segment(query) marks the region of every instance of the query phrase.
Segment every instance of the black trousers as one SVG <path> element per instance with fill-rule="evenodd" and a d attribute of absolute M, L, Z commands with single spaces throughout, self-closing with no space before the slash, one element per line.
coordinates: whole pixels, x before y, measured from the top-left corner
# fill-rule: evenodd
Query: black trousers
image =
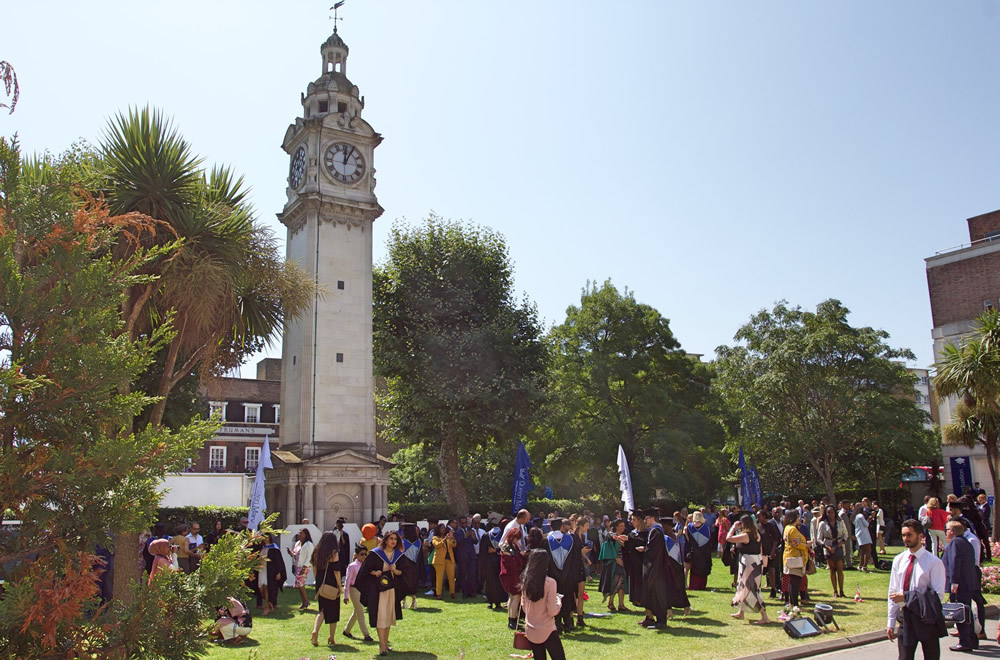
<path fill-rule="evenodd" d="M 565 660 L 566 657 L 562 646 L 558 631 L 554 631 L 544 643 L 540 644 L 531 643 L 533 660 L 546 660 L 548 656 L 554 660 Z"/>
<path fill-rule="evenodd" d="M 939 639 L 935 637 L 927 641 L 919 642 L 922 650 L 924 660 L 940 660 L 940 644 Z M 902 637 L 897 642 L 898 648 L 898 656 L 899 660 L 914 660 L 917 641 L 913 640 L 913 646 L 904 646 Z"/>
<path fill-rule="evenodd" d="M 799 597 L 802 581 L 802 576 L 790 574 L 788 575 L 789 581 L 789 603 L 794 607 L 799 606 Z"/>

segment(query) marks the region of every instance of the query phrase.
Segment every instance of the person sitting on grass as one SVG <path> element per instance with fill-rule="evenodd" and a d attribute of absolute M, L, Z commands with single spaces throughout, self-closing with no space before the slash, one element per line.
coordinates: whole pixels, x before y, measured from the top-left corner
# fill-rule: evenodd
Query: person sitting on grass
<path fill-rule="evenodd" d="M 233 645 L 237 645 L 241 643 L 248 637 L 252 630 L 252 616 L 248 607 L 240 601 L 232 597 L 227 597 L 227 605 L 217 608 L 217 616 L 212 637 L 220 639 Z"/>

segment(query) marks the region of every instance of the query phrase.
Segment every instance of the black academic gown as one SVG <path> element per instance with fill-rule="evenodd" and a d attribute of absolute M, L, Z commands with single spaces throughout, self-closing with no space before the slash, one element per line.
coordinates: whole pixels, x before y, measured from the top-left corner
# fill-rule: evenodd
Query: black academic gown
<path fill-rule="evenodd" d="M 675 560 L 670 556 L 669 552 L 665 552 L 664 556 L 666 567 L 665 575 L 666 577 L 667 599 L 667 604 L 669 608 L 689 608 L 690 604 L 684 579 L 684 568 L 683 563 Z"/>
<path fill-rule="evenodd" d="M 687 554 L 684 560 L 691 564 L 691 574 L 697 576 L 707 576 L 711 573 L 712 563 L 711 536 L 705 545 L 699 546 L 694 534 L 691 530 L 691 524 L 685 526 L 684 534 L 687 540 L 686 544 Z"/>
<path fill-rule="evenodd" d="M 479 564 L 482 569 L 481 573 L 487 602 L 491 605 L 498 605 L 506 601 L 508 597 L 500 581 L 500 558 L 499 551 L 495 548 L 488 534 L 482 537 L 479 546 Z"/>
<path fill-rule="evenodd" d="M 371 575 L 371 571 L 383 570 L 383 559 L 373 551 L 368 554 L 359 571 L 353 586 L 359 590 L 361 603 L 368 609 L 369 625 L 373 628 L 377 627 L 378 607 L 380 595 L 377 578 Z M 417 589 L 417 566 L 405 556 L 401 555 L 394 566 L 403 573 L 395 578 L 395 600 L 394 605 L 396 619 L 402 619 L 402 604 L 406 596 L 415 594 Z"/>
<path fill-rule="evenodd" d="M 623 549 L 623 555 L 625 570 L 628 582 L 628 588 L 629 600 L 633 605 L 642 606 L 643 553 L 637 551 L 636 548 L 646 546 L 649 532 L 633 530 L 629 533 Z"/>
<path fill-rule="evenodd" d="M 576 597 L 581 555 L 579 551 L 578 543 L 574 535 L 566 534 L 574 539 L 573 544 L 569 550 L 562 568 L 558 568 L 552 554 L 549 540 L 547 535 L 545 547 L 550 557 L 548 575 L 556 581 L 558 592 L 562 594 L 562 605 L 557 618 L 557 624 L 566 627 L 572 626 L 572 617 L 576 610 Z M 574 563 L 574 556 L 578 561 Z"/>
<path fill-rule="evenodd" d="M 286 569 L 280 549 L 276 547 L 271 547 L 267 549 L 266 557 L 267 561 L 266 568 L 268 599 L 271 604 L 277 605 L 277 597 L 279 589 L 283 591 L 283 588 L 286 577 Z"/>
<path fill-rule="evenodd" d="M 643 594 L 642 605 L 652 612 L 658 623 L 665 622 L 667 610 L 669 606 L 667 599 L 667 585 L 664 535 L 662 529 L 658 527 L 650 528 L 642 564 Z"/>

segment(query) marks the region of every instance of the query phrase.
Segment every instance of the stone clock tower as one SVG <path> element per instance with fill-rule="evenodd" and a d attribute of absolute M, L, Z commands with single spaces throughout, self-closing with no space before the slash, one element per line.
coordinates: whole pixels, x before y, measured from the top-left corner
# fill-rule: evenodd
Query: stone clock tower
<path fill-rule="evenodd" d="M 348 47 L 335 30 L 321 46 L 322 72 L 302 96 L 303 113 L 287 128 L 282 145 L 289 158 L 286 205 L 277 218 L 287 227 L 286 257 L 302 266 L 321 288 L 310 310 L 284 327 L 281 367 L 280 446 L 273 452 L 275 469 L 267 477 L 269 509 L 283 512 L 280 524 L 289 525 L 306 516 L 321 529 L 330 529 L 339 515 L 361 525 L 387 512 L 388 469 L 393 463 L 376 454 L 372 350 L 372 225 L 383 212 L 375 196 L 374 151 L 383 139 L 362 117 L 365 101 L 347 75 Z"/>

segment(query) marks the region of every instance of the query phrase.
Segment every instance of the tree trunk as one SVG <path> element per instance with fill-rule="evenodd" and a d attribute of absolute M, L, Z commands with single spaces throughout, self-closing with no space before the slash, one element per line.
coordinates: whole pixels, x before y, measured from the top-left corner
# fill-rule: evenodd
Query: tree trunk
<path fill-rule="evenodd" d="M 832 475 L 829 470 L 824 469 L 822 472 L 822 476 L 827 495 L 831 503 L 837 502 L 835 494 Z"/>
<path fill-rule="evenodd" d="M 439 472 L 443 491 L 452 514 L 458 516 L 463 516 L 469 513 L 468 495 L 465 487 L 461 479 L 459 467 L 457 439 L 454 435 L 447 433 L 442 436 L 438 462 Z"/>
<path fill-rule="evenodd" d="M 882 506 L 883 501 L 878 469 L 876 464 L 874 472 L 874 476 L 875 480 L 877 501 Z"/>
<path fill-rule="evenodd" d="M 134 593 L 129 586 L 132 581 L 138 582 L 142 576 L 141 559 L 138 542 L 139 536 L 137 532 L 124 532 L 116 535 L 114 541 L 114 554 L 113 593 L 115 599 L 127 604 L 132 604 Z"/>

